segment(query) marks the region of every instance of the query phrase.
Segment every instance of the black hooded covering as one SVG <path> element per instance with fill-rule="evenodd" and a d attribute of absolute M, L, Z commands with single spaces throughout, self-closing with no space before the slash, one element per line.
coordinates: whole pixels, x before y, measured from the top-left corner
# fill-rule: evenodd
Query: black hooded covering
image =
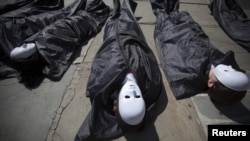
<path fill-rule="evenodd" d="M 229 37 L 244 48 L 249 52 L 250 52 L 250 20 L 241 8 L 239 4 L 234 0 L 211 0 L 211 2 L 209 6 L 210 9 L 212 14 L 221 27 Z"/>
<path fill-rule="evenodd" d="M 221 52 L 213 46 L 210 42 L 208 36 L 204 32 L 200 26 L 192 18 L 187 12 L 179 12 L 179 0 L 151 0 L 151 4 L 153 11 L 156 16 L 156 21 L 154 37 L 160 60 L 161 65 L 165 73 L 167 79 L 170 85 L 170 87 L 176 99 L 181 99 L 190 97 L 207 90 L 208 71 L 209 71 L 212 63 L 215 66 L 221 63 L 223 64 L 230 65 L 236 69 L 240 70 L 236 62 L 234 57 L 234 53 L 230 51 L 225 54 Z"/>
<path fill-rule="evenodd" d="M 104 43 L 98 51 L 94 59 L 92 66 L 91 71 L 87 85 L 86 95 L 91 99 L 92 108 L 78 132 L 75 139 L 77 141 L 88 141 L 106 139 L 112 139 L 121 136 L 124 132 L 116 121 L 116 117 L 113 111 L 113 102 L 111 97 L 115 93 L 119 93 L 119 89 L 121 86 L 128 71 L 131 70 L 137 81 L 146 104 L 145 127 L 146 129 L 147 125 L 153 124 L 157 117 L 165 108 L 167 104 L 167 98 L 161 75 L 155 56 L 147 44 L 144 36 L 133 14 L 137 4 L 134 1 L 124 0 L 120 8 L 119 0 L 114 0 L 114 11 L 112 16 L 106 25 L 104 36 Z"/>
<path fill-rule="evenodd" d="M 28 75 L 32 72 L 37 73 L 34 75 L 43 75 L 52 80 L 57 81 L 61 79 L 73 60 L 74 55 L 77 48 L 83 45 L 100 31 L 107 19 L 110 13 L 110 8 L 101 0 L 83 0 L 79 1 L 76 1 L 67 7 L 58 10 L 46 12 L 19 19 L 19 18 L 6 22 L 0 25 L 0 32 L 2 37 L 0 40 L 0 46 L 4 53 L 1 56 L 1 61 L 10 66 L 12 66 L 19 71 Z M 34 60 L 16 61 L 9 60 L 10 51 L 16 47 L 21 45 L 24 43 L 31 43 L 29 42 L 35 43 L 38 51 L 38 59 Z"/>

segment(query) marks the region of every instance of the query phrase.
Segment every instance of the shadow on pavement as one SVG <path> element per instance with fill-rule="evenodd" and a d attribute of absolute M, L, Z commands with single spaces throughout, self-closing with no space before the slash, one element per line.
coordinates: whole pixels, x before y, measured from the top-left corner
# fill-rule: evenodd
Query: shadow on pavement
<path fill-rule="evenodd" d="M 241 102 L 233 105 L 231 105 L 226 106 L 215 104 L 217 103 L 213 103 L 216 108 L 220 111 L 220 113 L 224 115 L 230 119 L 238 123 L 243 124 L 250 124 L 250 112 L 247 107 L 245 107 Z"/>
<path fill-rule="evenodd" d="M 127 133 L 123 136 L 125 137 L 127 141 L 159 141 L 159 137 L 156 131 L 156 129 L 154 125 L 152 125 L 142 131 L 138 132 L 135 132 Z"/>

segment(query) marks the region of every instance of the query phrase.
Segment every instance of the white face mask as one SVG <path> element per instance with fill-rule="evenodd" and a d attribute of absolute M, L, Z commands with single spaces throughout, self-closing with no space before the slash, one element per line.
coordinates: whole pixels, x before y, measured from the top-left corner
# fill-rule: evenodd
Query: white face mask
<path fill-rule="evenodd" d="M 244 91 L 248 89 L 249 84 L 249 80 L 247 76 L 243 73 L 239 71 L 236 70 L 230 66 L 222 64 L 219 65 L 214 68 L 214 73 L 217 78 L 222 84 L 231 89 L 237 91 Z"/>
<path fill-rule="evenodd" d="M 145 114 L 145 103 L 140 90 L 132 74 L 131 73 L 126 76 L 126 77 L 124 85 L 123 85 L 119 94 L 119 101 L 118 103 L 119 113 L 121 117 L 124 122 L 130 125 L 136 125 L 140 123 L 143 119 Z"/>
<path fill-rule="evenodd" d="M 10 53 L 10 55 L 11 59 L 15 59 L 15 60 L 28 58 L 29 57 L 34 54 L 37 50 L 36 45 L 33 43 L 26 43 L 21 46 L 14 48 Z"/>

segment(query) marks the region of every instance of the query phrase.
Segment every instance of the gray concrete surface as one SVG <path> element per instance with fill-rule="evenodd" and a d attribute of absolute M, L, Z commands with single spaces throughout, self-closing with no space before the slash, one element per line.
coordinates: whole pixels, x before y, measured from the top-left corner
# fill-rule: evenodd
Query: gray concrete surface
<path fill-rule="evenodd" d="M 67 72 L 63 79 L 59 83 L 53 82 L 46 80 L 36 89 L 30 90 L 26 88 L 22 85 L 18 83 L 16 78 L 0 81 L 0 111 L 1 115 L 0 118 L 0 141 L 15 141 L 19 140 L 26 141 L 45 140 L 51 124 L 55 116 L 64 94 L 67 90 L 73 75 L 76 67 L 73 65 Z"/>
<path fill-rule="evenodd" d="M 80 57 L 76 59 L 60 82 L 53 82 L 49 80 L 45 80 L 38 88 L 30 90 L 17 82 L 17 79 L 7 79 L 0 82 L 0 141 L 7 141 L 72 141 L 91 107 L 89 100 L 85 96 L 86 85 L 90 71 L 91 65 L 96 52 L 102 44 L 103 30 L 83 48 Z M 208 124 L 250 124 L 250 104 L 250 97 L 249 90 L 247 95 L 240 104 L 227 107 L 221 107 L 213 104 L 206 94 L 200 94 L 191 98 L 176 101 L 162 72 L 165 87 L 169 101 L 166 109 L 158 118 L 153 126 L 141 132 L 132 134 L 127 134 L 122 137 L 114 141 L 136 141 L 140 140 L 147 141 L 206 141 L 206 129 Z M 196 22 L 198 22 L 209 37 L 213 45 L 225 52 L 229 50 L 233 50 L 236 56 L 236 60 L 242 68 L 250 74 L 250 67 L 249 62 L 250 54 L 234 42 L 225 34 L 211 15 L 208 8 L 209 0 L 181 0 L 180 10 L 188 11 Z M 155 18 L 152 12 L 150 4 L 147 0 L 138 0 L 138 7 L 134 16 L 140 18 L 139 22 L 149 45 L 158 58 L 153 37 Z M 112 0 L 104 0 L 108 5 L 112 7 Z M 73 0 L 65 0 L 67 5 Z"/>

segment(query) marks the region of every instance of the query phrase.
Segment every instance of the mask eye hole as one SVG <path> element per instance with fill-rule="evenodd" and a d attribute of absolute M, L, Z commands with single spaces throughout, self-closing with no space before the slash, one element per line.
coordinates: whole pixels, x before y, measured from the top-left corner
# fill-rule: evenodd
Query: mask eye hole
<path fill-rule="evenodd" d="M 133 91 L 133 93 L 135 97 L 136 98 L 140 98 L 140 95 L 136 95 L 136 91 Z"/>
<path fill-rule="evenodd" d="M 226 72 L 228 72 L 228 70 L 223 70 Z"/>
<path fill-rule="evenodd" d="M 131 97 L 128 95 L 126 95 L 125 98 L 128 99 Z"/>

